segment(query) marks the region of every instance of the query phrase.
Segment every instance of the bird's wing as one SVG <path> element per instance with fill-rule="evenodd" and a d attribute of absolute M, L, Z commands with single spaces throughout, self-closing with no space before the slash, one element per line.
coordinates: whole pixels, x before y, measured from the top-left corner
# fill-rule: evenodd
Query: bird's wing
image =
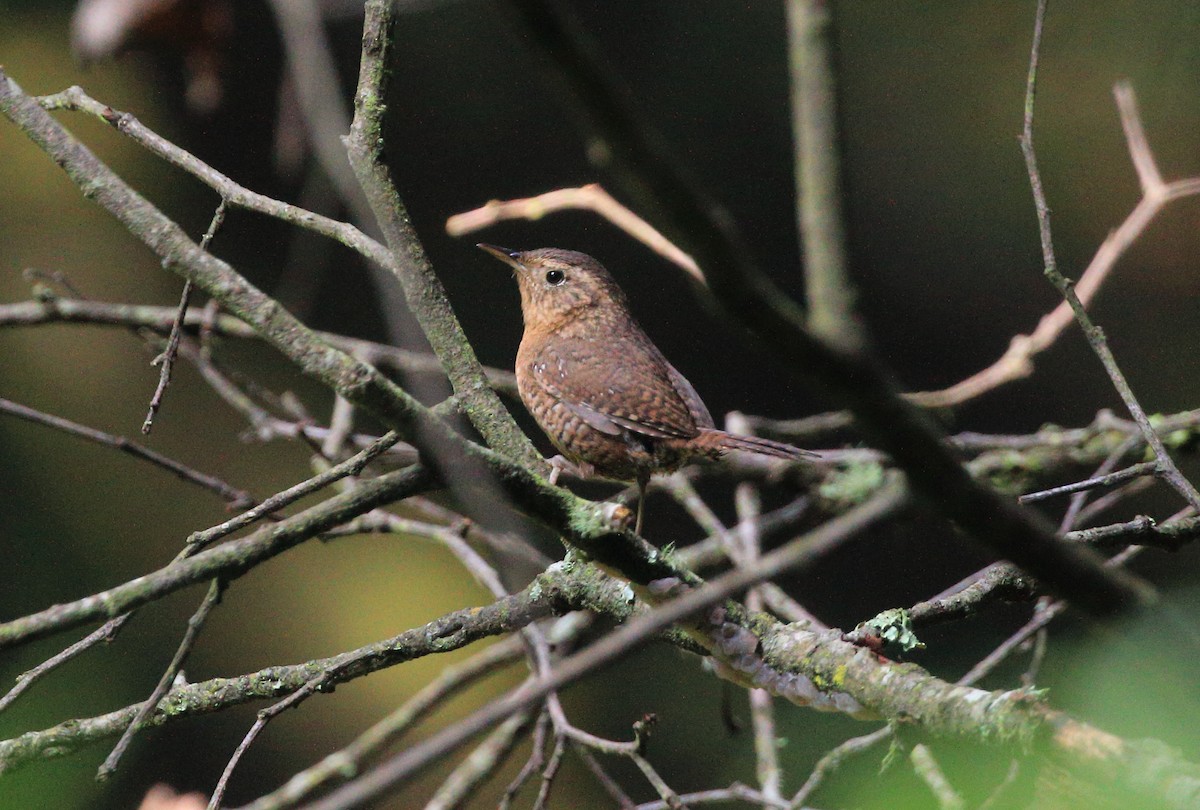
<path fill-rule="evenodd" d="M 609 345 L 602 356 L 597 354 L 592 345 L 574 341 L 561 341 L 555 345 L 544 347 L 531 364 L 532 377 L 538 385 L 593 428 L 609 435 L 619 435 L 624 429 L 655 438 L 690 438 L 696 435 L 699 427 L 711 426 L 711 418 L 704 424 L 698 424 L 695 406 L 707 417 L 707 411 L 687 381 L 665 361 L 657 351 L 650 353 L 638 346 Z M 677 381 L 681 381 L 694 403 L 685 398 Z"/>
<path fill-rule="evenodd" d="M 708 409 L 690 382 L 668 362 L 664 360 L 670 381 L 685 404 L 692 417 L 693 422 L 697 428 L 710 428 L 715 427 L 715 423 Z"/>

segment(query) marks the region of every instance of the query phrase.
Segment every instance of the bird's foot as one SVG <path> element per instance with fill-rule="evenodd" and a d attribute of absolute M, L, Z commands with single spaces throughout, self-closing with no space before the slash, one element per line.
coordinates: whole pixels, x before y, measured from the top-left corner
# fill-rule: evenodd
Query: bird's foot
<path fill-rule="evenodd" d="M 556 485 L 560 476 L 563 472 L 578 478 L 588 478 L 593 474 L 594 470 L 593 466 L 585 462 L 574 463 L 562 455 L 557 455 L 548 460 L 551 467 L 551 471 L 548 481 L 552 486 Z"/>

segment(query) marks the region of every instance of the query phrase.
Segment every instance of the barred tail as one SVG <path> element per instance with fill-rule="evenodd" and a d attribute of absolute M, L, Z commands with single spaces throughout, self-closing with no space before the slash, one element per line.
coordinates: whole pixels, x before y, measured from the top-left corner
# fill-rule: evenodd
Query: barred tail
<path fill-rule="evenodd" d="M 713 428 L 702 428 L 699 435 L 692 441 L 703 446 L 719 451 L 730 450 L 737 450 L 786 459 L 797 459 L 817 456 L 815 453 L 786 444 L 762 438 L 730 433 Z"/>

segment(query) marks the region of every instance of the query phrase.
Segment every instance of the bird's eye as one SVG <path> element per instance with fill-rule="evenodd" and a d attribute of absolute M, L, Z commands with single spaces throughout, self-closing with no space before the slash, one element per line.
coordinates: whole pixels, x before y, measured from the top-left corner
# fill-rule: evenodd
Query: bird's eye
<path fill-rule="evenodd" d="M 561 270 L 553 269 L 546 272 L 545 279 L 547 283 L 553 286 L 558 286 L 565 282 L 566 278 L 565 274 Z"/>

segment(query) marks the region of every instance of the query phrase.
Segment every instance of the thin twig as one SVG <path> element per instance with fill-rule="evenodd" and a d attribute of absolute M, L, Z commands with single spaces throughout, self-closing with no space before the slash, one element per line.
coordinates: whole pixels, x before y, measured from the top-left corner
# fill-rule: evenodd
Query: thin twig
<path fill-rule="evenodd" d="M 527 711 L 513 715 L 495 729 L 455 768 L 425 805 L 425 810 L 453 810 L 466 802 L 490 775 L 502 765 L 531 724 L 531 716 Z"/>
<path fill-rule="evenodd" d="M 1046 278 L 1057 288 L 1069 305 L 1086 338 L 1158 461 L 1160 474 L 1192 507 L 1200 509 L 1200 493 L 1178 469 L 1116 362 L 1102 330 L 1095 325 L 1075 290 L 1073 282 L 1058 270 L 1050 223 L 1050 211 L 1042 183 L 1033 140 L 1034 106 L 1037 82 L 1037 72 L 1044 19 L 1048 0 L 1039 0 L 1035 19 L 1034 36 L 1028 73 L 1023 127 L 1020 142 L 1035 203 Z M 1155 166 L 1152 171 L 1145 167 L 1155 164 L 1144 139 L 1132 90 L 1125 84 L 1117 93 L 1117 101 L 1144 193 L 1143 200 L 1157 203 L 1154 211 L 1169 199 L 1169 191 L 1162 181 Z M 1188 184 L 1200 191 L 1200 180 Z"/>
<path fill-rule="evenodd" d="M 193 288 L 193 283 L 189 278 L 184 283 L 178 308 L 178 312 L 170 333 L 166 347 L 152 362 L 152 365 L 160 365 L 160 372 L 158 384 L 149 404 L 148 411 L 141 428 L 143 434 L 148 435 L 152 429 L 155 418 L 161 406 L 166 390 L 170 383 L 174 364 L 182 334 L 182 323 L 188 308 Z"/>
<path fill-rule="evenodd" d="M 546 810 L 551 789 L 563 759 L 563 755 L 565 751 L 565 738 L 557 737 L 551 753 L 542 772 L 538 793 L 532 805 L 532 810 Z"/>
<path fill-rule="evenodd" d="M 913 624 L 929 624 L 959 619 L 972 615 L 984 605 L 995 600 L 1026 600 L 1037 592 L 1037 582 L 1009 562 L 996 562 L 974 573 L 932 598 L 913 605 L 908 612 Z"/>
<path fill-rule="evenodd" d="M 547 707 L 558 735 L 589 748 L 605 754 L 630 757 L 638 751 L 642 744 L 640 737 L 630 741 L 618 741 L 602 738 L 575 726 L 567 720 L 556 695 L 550 695 L 547 700 Z M 550 671 L 548 666 L 543 665 L 540 672 L 544 675 L 548 675 Z"/>
<path fill-rule="evenodd" d="M 37 102 L 46 110 L 62 109 L 85 112 L 98 118 L 170 164 L 195 177 L 217 193 L 231 206 L 253 211 L 282 220 L 335 240 L 348 247 L 380 266 L 390 267 L 391 259 L 385 246 L 353 226 L 268 197 L 246 188 L 151 130 L 130 113 L 119 111 L 91 97 L 77 85 L 56 94 L 40 97 Z"/>
<path fill-rule="evenodd" d="M 748 693 L 754 742 L 756 775 L 762 794 L 772 800 L 782 800 L 782 776 L 779 758 L 773 697 L 766 690 L 752 688 Z M 761 557 L 761 537 L 758 531 L 758 520 L 762 510 L 761 495 L 756 485 L 743 481 L 735 488 L 735 505 L 739 529 L 734 535 L 738 540 L 730 549 L 734 564 L 745 567 Z M 748 610 L 757 612 L 763 609 L 765 600 L 759 587 L 754 587 L 746 594 L 745 601 Z M 726 428 L 735 433 L 745 432 L 745 426 L 740 416 L 734 415 L 727 419 Z"/>
<path fill-rule="evenodd" d="M 682 564 L 693 570 L 717 566 L 727 561 L 727 547 L 730 541 L 728 534 L 738 531 L 740 527 L 734 526 L 712 535 L 694 544 L 678 550 L 677 555 Z M 797 528 L 809 512 L 811 501 L 806 497 L 800 497 L 788 504 L 764 515 L 759 520 L 759 533 L 765 537 L 772 537 Z"/>
<path fill-rule="evenodd" d="M 979 805 L 978 810 L 993 810 L 993 808 L 1008 805 L 1005 795 L 1006 790 L 1015 782 L 1020 772 L 1021 760 L 1013 758 L 1004 778 L 991 792 L 984 802 Z M 1006 805 L 1000 805 L 1003 800 Z"/>
<path fill-rule="evenodd" d="M 427 489 L 433 483 L 428 471 L 418 466 L 385 474 L 364 482 L 352 492 L 340 494 L 269 527 L 265 527 L 245 537 L 173 562 L 162 568 L 83 599 L 53 606 L 37 613 L 0 623 L 0 647 L 7 647 L 99 619 L 104 619 L 127 612 L 185 587 L 220 576 L 232 579 L 247 573 L 257 564 L 354 517 L 409 494 Z M 189 547 L 180 554 L 186 557 Z"/>
<path fill-rule="evenodd" d="M 1146 516 L 1140 516 L 1125 522 L 1075 531 L 1063 535 L 1068 540 L 1093 544 L 1099 547 L 1111 547 L 1122 544 L 1132 544 L 1159 548 L 1170 551 L 1176 551 L 1200 536 L 1200 518 L 1193 517 L 1171 518 L 1160 523 Z"/>
<path fill-rule="evenodd" d="M 1136 434 L 1131 434 L 1126 440 L 1112 450 L 1093 473 L 1093 477 L 1101 476 L 1111 473 L 1139 441 L 1140 437 Z M 1084 509 L 1090 496 L 1090 492 L 1084 491 L 1073 495 L 1059 524 L 1059 531 L 1064 532 L 1074 529 L 1078 526 Z M 1148 482 L 1151 479 L 1142 479 Z"/>
<path fill-rule="evenodd" d="M 547 214 L 563 210 L 591 210 L 665 258 L 681 267 L 700 282 L 704 283 L 704 276 L 694 259 L 631 210 L 621 204 L 595 182 L 581 187 L 558 189 L 532 197 L 502 201 L 493 199 L 478 208 L 448 217 L 445 227 L 448 234 L 457 237 L 483 229 L 505 220 L 518 219 L 536 220 Z"/>
<path fill-rule="evenodd" d="M 657 772 L 646 758 L 635 752 L 631 758 L 643 775 L 671 810 L 685 810 L 685 806 L 678 795 Z"/>
<path fill-rule="evenodd" d="M 802 446 L 810 446 L 814 443 L 827 440 L 830 435 L 842 432 L 853 426 L 853 416 L 847 411 L 834 411 L 806 417 L 791 419 L 776 419 L 750 414 L 742 414 L 754 434 L 765 432 L 772 438 L 781 438 Z"/>
<path fill-rule="evenodd" d="M 193 280 L 185 279 L 176 315 L 173 321 L 166 347 L 160 355 L 154 360 L 154 364 L 161 366 L 158 384 L 149 404 L 149 408 L 141 429 L 143 434 L 149 434 L 170 382 L 173 368 L 182 336 L 183 322 L 186 317 L 193 288 Z M 215 211 L 209 226 L 199 244 L 200 249 L 207 251 L 212 240 L 225 218 L 226 204 L 223 198 Z"/>
<path fill-rule="evenodd" d="M 1157 480 L 1153 478 L 1139 478 L 1113 490 L 1096 499 L 1081 509 L 1075 519 L 1076 525 L 1084 525 L 1094 522 L 1098 517 L 1111 509 L 1121 501 L 1149 489 Z"/>
<path fill-rule="evenodd" d="M 449 527 L 426 523 L 403 518 L 384 510 L 376 510 L 368 514 L 360 516 L 338 528 L 339 533 L 355 534 L 359 533 L 382 532 L 433 539 L 445 546 L 463 565 L 481 585 L 498 598 L 508 594 L 495 568 L 490 564 L 464 540 L 463 535 L 468 526 L 465 522 Z"/>
<path fill-rule="evenodd" d="M 749 692 L 749 699 L 754 737 L 756 772 L 762 794 L 773 800 L 782 800 L 782 773 L 779 760 L 773 697 L 766 690 L 752 688 Z"/>
<path fill-rule="evenodd" d="M 49 427 L 94 443 L 109 447 L 167 470 L 183 480 L 218 494 L 234 508 L 242 508 L 255 503 L 255 499 L 248 493 L 217 478 L 201 472 L 131 440 L 88 427 L 64 418 L 48 414 L 0 397 L 0 412 L 7 413 L 33 423 Z"/>
<path fill-rule="evenodd" d="M 812 630 L 816 631 L 828 629 L 828 625 L 823 622 L 776 584 L 771 582 L 764 582 L 758 586 L 758 590 L 762 593 L 764 602 L 770 610 L 784 620 L 791 623 L 802 623 Z"/>
<path fill-rule="evenodd" d="M 330 43 L 325 33 L 320 4 L 311 0 L 270 0 L 268 5 L 274 16 L 286 55 L 286 67 L 293 86 L 309 144 L 321 168 L 356 221 L 365 227 L 374 222 L 374 216 L 348 162 L 342 139 L 350 127 L 351 115 L 342 90 Z"/>
<path fill-rule="evenodd" d="M 107 622 L 84 638 L 16 678 L 16 683 L 0 700 L 0 713 L 6 709 L 37 680 L 101 642 L 109 643 L 132 614 L 125 614 Z"/>
<path fill-rule="evenodd" d="M 1132 161 L 1138 174 L 1143 197 L 1118 228 L 1108 235 L 1074 287 L 1074 293 L 1083 309 L 1088 306 L 1123 254 L 1143 233 L 1162 208 L 1173 200 L 1200 193 L 1200 176 L 1168 183 L 1164 182 L 1154 160 L 1137 113 L 1132 90 L 1126 82 L 1116 84 L 1114 90 Z M 1033 370 L 1032 357 L 1052 346 L 1075 317 L 1072 302 L 1067 298 L 1040 320 L 1033 334 L 1014 336 L 1005 354 L 989 367 L 946 389 L 909 394 L 910 399 L 926 407 L 946 407 L 960 404 L 1010 381 L 1029 376 Z M 1041 5 L 1035 22 L 1035 43 L 1030 65 L 1030 81 L 1027 85 L 1027 117 L 1032 115 L 1032 98 L 1045 6 Z M 1036 186 L 1040 193 L 1040 178 Z"/>
<path fill-rule="evenodd" d="M 975 664 L 958 682 L 964 684 L 975 684 L 992 671 L 1025 641 L 1046 626 L 1066 609 L 1066 603 L 1060 600 L 1051 603 L 1043 609 L 1036 610 L 1031 619 L 985 657 Z"/>
<path fill-rule="evenodd" d="M 1138 477 L 1156 475 L 1159 468 L 1158 462 L 1143 462 L 1115 472 L 1099 475 L 1076 482 L 1018 496 L 1018 502 L 1024 504 L 1044 500 L 1058 495 L 1076 493 L 1102 487 L 1113 486 Z"/>
<path fill-rule="evenodd" d="M 210 613 L 219 603 L 225 588 L 224 580 L 219 577 L 213 580 L 205 597 L 187 623 L 187 629 L 173 657 L 148 699 L 143 704 L 97 772 L 97 779 L 103 781 L 110 777 L 115 771 L 121 758 L 135 735 L 154 712 L 164 695 L 169 691 L 194 645 Z"/>
<path fill-rule="evenodd" d="M 573 748 L 589 771 L 605 791 L 613 800 L 620 810 L 633 810 L 635 803 L 625 792 L 615 780 L 601 765 L 589 749 L 581 745 L 577 745 Z"/>
<path fill-rule="evenodd" d="M 399 434 L 390 431 L 354 456 L 305 481 L 271 496 L 253 508 L 229 520 L 205 530 L 194 533 L 187 539 L 188 545 L 201 548 L 221 538 L 252 524 L 262 518 L 272 514 L 312 493 L 317 491 L 340 479 L 360 474 L 369 463 L 399 441 Z"/>
<path fill-rule="evenodd" d="M 952 786 L 930 751 L 926 745 L 922 744 L 913 745 L 910 755 L 910 760 L 916 773 L 925 783 L 934 795 L 941 810 L 962 810 L 965 806 L 963 798 Z"/>
<path fill-rule="evenodd" d="M 801 808 L 832 772 L 836 770 L 850 757 L 868 750 L 880 742 L 891 737 L 894 731 L 892 726 L 885 726 L 875 732 L 849 739 L 829 751 L 819 759 L 806 781 L 793 796 L 790 803 L 790 808 Z"/>
<path fill-rule="evenodd" d="M 1013 652 L 1031 637 L 1038 633 L 1066 609 L 1067 603 L 1061 600 L 1041 600 L 1038 604 L 1031 619 L 985 657 L 975 664 L 957 683 L 964 685 L 975 684 L 991 672 Z M 1121 566 L 1138 554 L 1144 548 L 1141 546 L 1131 546 L 1105 563 L 1113 567 Z"/>
<path fill-rule="evenodd" d="M 726 804 L 736 802 L 743 802 L 774 810 L 787 810 L 790 805 L 786 802 L 774 800 L 745 785 L 736 783 L 727 788 L 699 791 L 680 795 L 676 797 L 682 806 L 687 807 L 710 804 Z M 662 799 L 637 805 L 634 810 L 667 810 L 672 806 Z"/>
<path fill-rule="evenodd" d="M 139 327 L 166 334 L 170 330 L 177 308 L 95 301 L 72 298 L 53 297 L 29 302 L 0 304 L 0 327 L 70 323 Z M 317 336 L 334 346 L 377 365 L 411 374 L 442 375 L 441 363 L 433 355 L 328 332 L 315 332 Z M 246 339 L 259 339 L 260 335 L 244 322 L 229 314 L 188 311 L 183 322 L 186 328 L 206 330 L 209 334 Z M 488 382 L 499 392 L 516 396 L 515 374 L 504 369 L 485 367 Z"/>
<path fill-rule="evenodd" d="M 209 801 L 207 810 L 218 810 L 222 801 L 230 780 L 242 757 L 273 718 L 288 709 L 293 708 L 317 692 L 334 679 L 334 673 L 327 670 L 313 676 L 302 687 L 271 706 L 258 712 L 255 721 L 242 739 L 224 768 Z"/>
<path fill-rule="evenodd" d="M 1031 642 L 1032 647 L 1027 665 L 1019 678 L 1023 688 L 1030 689 L 1034 688 L 1048 649 L 1048 632 L 1046 628 L 1042 628 L 1034 636 Z M 1048 597 L 1039 601 L 1039 608 L 1050 601 Z"/>
<path fill-rule="evenodd" d="M 336 396 L 329 422 L 329 433 L 321 443 L 321 455 L 326 459 L 334 459 L 341 455 L 346 441 L 353 431 L 355 411 L 353 404 L 341 396 Z"/>
<path fill-rule="evenodd" d="M 931 599 L 913 605 L 908 612 L 913 623 L 930 624 L 963 618 L 974 614 L 984 605 L 998 600 L 1025 601 L 1039 594 L 1038 584 L 1010 563 L 997 562 L 975 572 Z M 1061 538 L 1068 542 L 1086 544 L 1102 549 L 1132 544 L 1142 547 L 1155 547 L 1173 552 L 1200 537 L 1200 519 L 1191 517 L 1173 517 L 1160 523 L 1149 517 L 1140 516 L 1127 521 L 1063 533 Z M 1129 486 L 1136 486 L 1148 479 L 1140 479 Z"/>
<path fill-rule="evenodd" d="M 245 806 L 242 810 L 283 810 L 294 806 L 317 790 L 358 770 L 368 757 L 392 743 L 430 713 L 463 689 L 485 676 L 518 660 L 522 656 L 523 645 L 519 637 L 511 636 L 490 646 L 460 664 L 448 665 L 429 683 L 393 712 L 362 733 L 347 747 L 325 756 L 316 764 L 293 775 L 283 786 Z"/>
<path fill-rule="evenodd" d="M 545 763 L 545 748 L 550 719 L 546 711 L 542 711 L 539 715 L 534 727 L 530 753 L 525 763 L 506 788 L 496 810 L 510 810 L 513 800 L 522 788 Z M 513 641 L 517 641 L 516 637 L 512 637 Z"/>
<path fill-rule="evenodd" d="M 685 510 L 695 523 L 709 535 L 722 536 L 726 535 L 727 529 L 711 507 L 706 503 L 686 476 L 680 473 L 676 473 L 654 482 L 664 487 Z"/>

